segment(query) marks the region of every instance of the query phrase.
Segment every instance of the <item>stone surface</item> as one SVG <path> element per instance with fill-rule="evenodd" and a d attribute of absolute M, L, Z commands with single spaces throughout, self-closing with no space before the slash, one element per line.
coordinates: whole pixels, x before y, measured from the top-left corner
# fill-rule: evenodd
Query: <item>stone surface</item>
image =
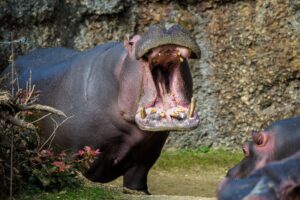
<path fill-rule="evenodd" d="M 166 26 L 174 24 L 180 24 L 189 30 L 195 37 L 202 50 L 202 60 L 191 62 L 194 81 L 194 89 L 198 107 L 202 121 L 200 127 L 188 133 L 172 133 L 168 140 L 167 147 L 174 148 L 210 146 L 216 148 L 235 148 L 247 139 L 251 131 L 261 129 L 276 120 L 300 114 L 300 4 L 298 0 L 225 0 L 182 1 L 152 0 L 144 1 L 138 0 L 114 1 L 78 0 L 44 0 L 40 1 L 28 0 L 1 0 L 0 5 L 0 43 L 0 60 L 0 69 L 7 65 L 11 47 L 4 42 L 11 40 L 11 32 L 14 40 L 22 39 L 14 44 L 16 54 L 20 55 L 39 47 L 64 46 L 83 50 L 111 40 L 123 40 L 125 34 L 131 35 L 145 31 L 150 25 L 165 22 Z"/>

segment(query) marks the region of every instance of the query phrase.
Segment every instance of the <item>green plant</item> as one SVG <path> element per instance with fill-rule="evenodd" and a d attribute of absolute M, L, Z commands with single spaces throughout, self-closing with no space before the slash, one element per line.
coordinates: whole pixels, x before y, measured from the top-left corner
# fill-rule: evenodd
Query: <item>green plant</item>
<path fill-rule="evenodd" d="M 89 167 L 90 169 L 91 164 L 94 162 L 97 155 L 101 153 L 100 152 L 99 149 L 95 149 L 95 150 L 88 146 L 85 146 L 84 148 L 80 150 L 76 153 L 73 155 L 73 159 L 74 163 L 77 163 L 76 167 L 82 172 L 85 172 Z"/>
<path fill-rule="evenodd" d="M 13 195 L 15 195 L 23 191 L 23 190 L 28 184 L 29 177 L 32 177 L 33 172 L 37 174 L 37 170 L 31 165 L 30 159 L 32 156 L 37 154 L 38 149 L 43 147 L 40 144 L 40 139 L 36 123 L 50 115 L 54 114 L 66 117 L 64 113 L 54 108 L 45 105 L 37 104 L 37 100 L 40 92 L 35 90 L 35 86 L 31 84 L 31 77 L 29 77 L 28 83 L 26 89 L 22 89 L 16 84 L 17 82 L 16 74 L 12 72 L 11 79 L 13 78 L 11 92 L 0 89 L 0 175 L 1 179 L 0 184 L 0 199 L 6 199 L 9 195 L 11 199 Z M 8 77 L 0 77 L 0 82 L 10 78 Z M 13 54 L 11 60 L 12 64 L 11 67 L 13 72 Z M 41 116 L 45 111 L 47 115 Z M 46 170 L 45 166 L 44 168 L 39 168 L 42 170 Z"/>
<path fill-rule="evenodd" d="M 206 146 L 201 146 L 203 147 L 200 147 L 196 150 L 199 152 L 204 153 L 208 153 L 210 151 L 210 147 Z"/>
<path fill-rule="evenodd" d="M 80 150 L 72 156 L 70 156 L 63 151 L 57 154 L 51 150 L 43 150 L 33 155 L 30 159 L 30 163 L 32 166 L 32 171 L 28 172 L 29 176 L 29 182 L 31 189 L 36 187 L 41 189 L 50 191 L 57 190 L 61 190 L 67 187 L 72 188 L 78 187 L 80 185 L 80 181 L 78 177 L 77 171 L 86 171 L 94 161 L 96 157 L 99 153 L 99 149 L 94 150 L 90 147 L 87 146 Z"/>
<path fill-rule="evenodd" d="M 197 149 L 182 149 L 174 151 L 163 151 L 160 157 L 156 163 L 154 167 L 163 170 L 168 170 L 174 168 L 185 168 L 187 169 L 196 168 L 208 170 L 213 170 L 223 168 L 228 169 L 240 161 L 243 157 L 243 153 L 239 152 L 232 152 L 224 150 L 218 149 L 220 150 L 215 150 L 211 149 L 207 152 L 204 153 L 202 147 Z"/>
<path fill-rule="evenodd" d="M 67 188 L 59 192 L 51 193 L 45 192 L 41 190 L 34 190 L 36 191 L 29 190 L 24 193 L 17 198 L 19 200 L 59 200 L 57 199 L 64 200 L 75 200 L 73 199 L 80 200 L 123 200 L 130 199 L 126 196 L 125 196 L 119 192 L 115 191 L 112 191 L 105 189 L 93 186 L 83 186 L 79 188 Z"/>

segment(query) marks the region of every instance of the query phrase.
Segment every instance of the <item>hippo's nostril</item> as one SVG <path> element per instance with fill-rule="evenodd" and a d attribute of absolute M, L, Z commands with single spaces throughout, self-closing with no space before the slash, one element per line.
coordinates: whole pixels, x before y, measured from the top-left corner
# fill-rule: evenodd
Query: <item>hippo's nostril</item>
<path fill-rule="evenodd" d="M 261 132 L 252 132 L 252 136 L 253 140 L 254 143 L 259 146 L 263 146 L 264 145 L 266 141 L 263 133 Z"/>

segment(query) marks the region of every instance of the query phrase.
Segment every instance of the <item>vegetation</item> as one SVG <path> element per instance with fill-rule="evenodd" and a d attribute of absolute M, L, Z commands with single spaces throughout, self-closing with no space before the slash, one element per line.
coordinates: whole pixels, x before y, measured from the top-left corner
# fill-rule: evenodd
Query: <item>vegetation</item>
<path fill-rule="evenodd" d="M 34 85 L 29 84 L 24 91 L 18 87 L 16 93 L 10 93 L 0 89 L 0 128 L 1 132 L 0 149 L 0 175 L 2 178 L 0 184 L 0 199 L 6 199 L 9 195 L 10 199 L 27 188 L 32 190 L 41 189 L 47 191 L 59 191 L 65 188 L 75 188 L 81 185 L 78 177 L 78 171 L 84 172 L 94 160 L 99 153 L 99 149 L 95 150 L 87 146 L 74 155 L 68 155 L 64 152 L 56 152 L 52 150 L 52 141 L 55 136 L 56 131 L 59 126 L 68 119 L 64 113 L 54 108 L 36 103 L 40 92 L 34 90 Z M 39 132 L 37 123 L 47 117 L 51 117 L 54 124 L 54 129 L 49 138 L 42 142 L 39 136 Z M 49 115 L 54 114 L 66 117 L 60 124 Z M 47 113 L 41 117 L 42 112 Z M 30 77 L 28 83 L 31 83 Z"/>
<path fill-rule="evenodd" d="M 178 176 L 178 173 L 185 173 L 197 176 L 198 175 L 202 176 L 205 172 L 207 175 L 210 179 L 214 179 L 214 177 L 210 177 L 212 172 L 219 174 L 224 174 L 224 171 L 236 164 L 243 156 L 241 152 L 230 152 L 223 150 L 212 150 L 206 147 L 202 147 L 197 149 L 186 149 L 170 151 L 163 151 L 159 159 L 154 166 L 154 168 L 149 174 L 159 179 L 156 183 L 161 181 L 161 179 L 169 179 L 164 181 L 164 183 L 171 181 L 170 185 L 161 183 L 158 187 L 165 187 L 165 190 L 173 192 L 173 190 L 180 189 L 178 187 L 182 181 L 182 177 L 178 177 L 178 182 L 170 180 L 166 174 L 161 172 L 168 171 L 168 173 L 174 173 L 174 176 Z M 66 188 L 59 192 L 48 192 L 41 190 L 29 190 L 17 199 L 24 200 L 32 200 L 39 199 L 52 200 L 63 199 L 70 200 L 76 199 L 95 200 L 110 199 L 117 200 L 130 199 L 132 198 L 121 193 L 122 189 L 121 188 L 122 183 L 115 183 L 115 185 L 119 185 L 120 188 L 116 190 L 115 188 L 105 187 L 100 184 L 95 184 L 87 181 L 77 189 Z M 214 185 L 210 180 L 202 184 L 211 188 L 212 192 L 203 191 L 201 194 L 204 196 L 213 196 L 218 180 L 216 180 Z M 190 189 L 193 185 L 198 191 L 203 186 L 196 183 L 188 182 L 192 180 L 186 177 Z M 149 188 L 154 192 L 156 188 Z M 152 181 L 150 177 L 150 181 Z"/>
<path fill-rule="evenodd" d="M 219 150 L 211 150 L 205 146 L 204 148 L 194 149 L 195 150 L 188 149 L 169 151 L 164 151 L 159 159 L 156 163 L 151 171 L 148 179 L 150 192 L 155 194 L 176 195 L 207 197 L 216 197 L 216 187 L 226 174 L 229 168 L 235 165 L 242 158 L 242 153 Z"/>
<path fill-rule="evenodd" d="M 30 162 L 29 162 L 32 166 L 28 173 L 29 177 L 29 186 L 34 189 L 40 188 L 49 191 L 59 191 L 65 188 L 74 188 L 79 187 L 81 182 L 78 177 L 78 170 L 84 173 L 88 169 L 95 158 L 99 153 L 99 149 L 95 150 L 87 146 L 71 157 L 67 155 L 64 151 L 57 154 L 50 150 L 43 150 L 37 153 L 29 158 Z"/>
<path fill-rule="evenodd" d="M 173 168 L 189 169 L 193 168 L 197 168 L 200 170 L 214 169 L 225 168 L 230 168 L 241 160 L 243 156 L 242 152 L 230 152 L 223 150 L 212 150 L 207 147 L 202 147 L 197 149 L 184 149 L 172 151 L 164 151 L 155 166 L 155 168 L 163 170 L 169 170 Z"/>
<path fill-rule="evenodd" d="M 125 199 L 122 195 L 122 194 L 114 192 L 97 187 L 80 187 L 82 188 L 72 189 L 68 188 L 57 193 L 51 193 L 40 191 L 42 190 L 36 191 L 29 191 L 24 194 L 17 199 L 21 200 L 56 200 L 60 199 L 63 200 L 75 200 L 73 199 L 80 200 L 120 200 Z"/>

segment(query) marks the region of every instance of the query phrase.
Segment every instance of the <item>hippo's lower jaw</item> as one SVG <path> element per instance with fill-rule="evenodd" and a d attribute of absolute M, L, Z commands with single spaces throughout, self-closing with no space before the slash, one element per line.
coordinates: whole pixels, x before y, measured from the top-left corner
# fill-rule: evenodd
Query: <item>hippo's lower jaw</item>
<path fill-rule="evenodd" d="M 190 105 L 188 108 L 181 106 L 171 108 L 166 111 L 162 109 L 154 107 L 150 107 L 146 109 L 145 107 L 140 107 L 136 113 L 135 120 L 138 126 L 141 130 L 150 131 L 176 131 L 189 130 L 193 129 L 197 127 L 200 121 L 198 114 L 195 111 L 195 102 L 193 98 Z"/>

